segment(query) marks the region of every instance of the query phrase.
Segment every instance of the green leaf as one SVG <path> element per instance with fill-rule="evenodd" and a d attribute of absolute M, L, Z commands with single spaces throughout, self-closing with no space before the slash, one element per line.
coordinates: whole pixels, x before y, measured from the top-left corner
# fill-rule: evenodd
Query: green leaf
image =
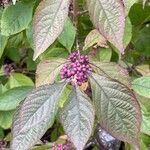
<path fill-rule="evenodd" d="M 129 87 L 131 87 L 130 77 L 129 76 L 128 71 L 123 67 L 118 64 L 111 62 L 112 63 L 96 62 L 96 61 L 91 63 L 93 64 L 92 67 L 96 73 L 97 73 L 104 76 L 117 80 L 126 85 Z"/>
<path fill-rule="evenodd" d="M 54 144 L 52 143 L 47 143 L 49 144 L 45 144 L 40 146 L 36 146 L 31 149 L 32 150 L 51 150 L 49 149 L 53 148 Z"/>
<path fill-rule="evenodd" d="M 145 97 L 150 98 L 150 77 L 143 77 L 136 79 L 132 82 L 132 86 L 135 92 L 136 92 L 140 95 Z"/>
<path fill-rule="evenodd" d="M 30 48 L 34 49 L 33 40 L 33 35 L 32 24 L 31 22 L 26 30 L 26 32 L 27 40 L 30 46 Z"/>
<path fill-rule="evenodd" d="M 68 53 L 69 55 L 68 50 L 67 52 L 65 48 L 57 47 L 51 47 L 47 49 L 40 57 L 41 60 L 52 59 L 53 57 L 62 58 L 68 58 Z"/>
<path fill-rule="evenodd" d="M 125 17 L 123 5 L 121 4 L 120 0 L 102 0 L 86 0 L 87 2 L 88 8 L 90 15 L 92 21 L 94 25 L 106 39 L 112 43 L 115 47 L 119 49 L 121 53 L 124 53 L 123 39 L 125 23 Z"/>
<path fill-rule="evenodd" d="M 0 95 L 7 91 L 9 89 L 5 88 L 7 87 L 2 84 L 0 84 Z"/>
<path fill-rule="evenodd" d="M 12 132 L 13 136 L 13 140 L 11 144 L 11 150 L 25 150 L 32 148 L 36 143 L 44 134 L 48 128 L 52 126 L 58 109 L 59 99 L 64 88 L 66 84 L 67 83 L 61 83 L 57 84 L 49 85 L 42 86 L 32 91 L 30 95 L 27 96 L 27 97 L 17 110 L 17 111 L 14 118 Z"/>
<path fill-rule="evenodd" d="M 0 111 L 0 126 L 4 129 L 9 129 L 11 127 L 14 113 L 14 110 L 10 111 Z"/>
<path fill-rule="evenodd" d="M 124 39 L 123 38 L 124 44 L 125 49 L 126 48 L 130 42 L 132 38 L 132 25 L 129 17 L 127 17 L 125 22 L 125 26 Z"/>
<path fill-rule="evenodd" d="M 0 139 L 4 139 L 5 135 L 4 136 L 4 131 L 0 126 Z"/>
<path fill-rule="evenodd" d="M 130 9 L 133 5 L 134 4 L 138 2 L 138 0 L 123 0 L 125 7 L 126 15 L 128 15 L 128 14 L 130 10 Z"/>
<path fill-rule="evenodd" d="M 135 26 L 142 24 L 146 21 L 147 17 L 148 19 L 150 15 L 149 13 L 150 11 L 150 6 L 145 6 L 143 10 L 143 5 L 139 3 L 135 4 L 131 9 L 129 15 L 132 25 L 136 25 Z"/>
<path fill-rule="evenodd" d="M 22 46 L 24 35 L 23 37 L 23 32 L 20 32 L 20 33 L 10 36 L 8 40 L 7 48 L 13 48 L 11 47 L 15 48 L 19 48 L 18 47 Z M 23 47 L 21 47 L 21 48 L 22 48 Z"/>
<path fill-rule="evenodd" d="M 23 74 L 19 73 L 12 73 L 10 77 L 9 76 L 9 80 L 7 84 L 8 84 L 9 88 L 12 88 L 22 86 L 33 86 L 34 84 L 32 80 L 30 78 Z"/>
<path fill-rule="evenodd" d="M 59 108 L 60 106 L 62 109 L 69 96 L 71 92 L 71 89 L 70 88 L 66 86 L 60 98 Z"/>
<path fill-rule="evenodd" d="M 32 14 L 33 8 L 32 3 L 27 3 L 29 4 L 19 2 L 15 5 L 12 5 L 6 8 L 5 9 L 2 16 L 1 23 L 1 30 L 2 34 L 7 36 L 12 35 L 18 33 L 27 28 L 32 19 Z"/>
<path fill-rule="evenodd" d="M 33 39 L 35 47 L 34 60 L 50 46 L 57 38 L 61 33 L 63 31 L 64 25 L 68 15 L 68 11 L 70 0 L 55 0 L 57 1 L 43 0 L 45 1 L 41 1 L 35 13 L 33 21 Z"/>
<path fill-rule="evenodd" d="M 55 79 L 58 75 L 59 74 L 61 69 L 66 61 L 65 59 L 53 59 L 51 60 L 46 60 L 42 62 L 37 66 L 36 75 L 36 87 L 46 84 L 50 84 L 54 83 Z"/>
<path fill-rule="evenodd" d="M 60 115 L 61 117 L 61 121 L 64 127 L 64 129 L 69 138 L 73 143 L 78 150 L 83 150 L 84 147 L 86 143 L 91 135 L 93 127 L 94 121 L 94 110 L 92 105 L 90 102 L 90 100 L 87 95 L 81 92 L 77 86 L 72 92 L 69 97 L 68 103 L 66 103 Z"/>
<path fill-rule="evenodd" d="M 14 88 L 7 91 L 0 95 L 0 111 L 6 111 L 16 109 L 16 108 L 23 99 L 24 101 L 24 99 L 27 95 L 32 89 L 32 87 L 16 87 L 18 88 Z"/>
<path fill-rule="evenodd" d="M 137 97 L 139 102 L 140 102 L 141 107 L 142 111 L 142 121 L 141 128 L 141 132 L 146 134 L 150 136 L 150 99 L 137 95 L 139 96 Z"/>
<path fill-rule="evenodd" d="M 139 51 L 141 55 L 148 56 L 150 57 L 150 45 L 149 47 L 150 39 L 150 26 L 145 26 L 145 27 L 141 29 L 143 30 L 138 31 L 140 30 L 136 31 L 137 33 L 138 34 L 134 36 L 133 45 L 134 43 L 134 45 L 137 50 L 138 53 Z"/>
<path fill-rule="evenodd" d="M 64 30 L 63 31 L 58 38 L 58 41 L 66 48 L 67 48 L 68 51 L 71 52 L 71 49 L 74 43 L 76 34 L 76 29 L 73 25 L 70 19 L 68 18 L 66 21 L 65 25 L 64 26 Z"/>
<path fill-rule="evenodd" d="M 0 33 L 0 59 L 4 51 L 5 47 L 7 43 L 8 37 L 4 36 Z"/>
<path fill-rule="evenodd" d="M 5 51 L 5 55 L 11 60 L 17 63 L 19 63 L 19 62 L 21 58 L 19 51 L 19 49 L 17 48 L 7 48 Z"/>
<path fill-rule="evenodd" d="M 108 48 L 100 48 L 99 51 L 99 58 L 98 56 L 99 61 L 104 62 L 110 62 L 112 55 L 112 49 Z"/>
<path fill-rule="evenodd" d="M 28 49 L 28 53 L 27 51 L 28 55 L 27 60 L 27 69 L 30 71 L 35 71 L 37 66 L 37 62 L 39 61 L 33 61 L 33 53 L 34 53 L 32 49 Z"/>
<path fill-rule="evenodd" d="M 113 136 L 116 137 L 116 138 L 134 145 L 139 146 L 138 140 L 141 122 L 141 116 L 139 104 L 131 90 L 130 90 L 125 86 L 120 83 L 117 82 L 106 77 L 101 76 L 93 73 L 90 79 L 92 87 L 93 98 L 95 105 L 96 109 L 96 113 L 99 122 L 102 127 L 103 128 Z"/>
<path fill-rule="evenodd" d="M 104 47 L 108 47 L 107 44 L 107 40 L 101 35 L 99 31 L 95 29 L 95 30 L 90 31 L 90 32 L 86 37 L 85 42 L 84 40 L 84 45 L 83 50 L 86 50 L 91 47 L 95 45 L 97 46 Z"/>

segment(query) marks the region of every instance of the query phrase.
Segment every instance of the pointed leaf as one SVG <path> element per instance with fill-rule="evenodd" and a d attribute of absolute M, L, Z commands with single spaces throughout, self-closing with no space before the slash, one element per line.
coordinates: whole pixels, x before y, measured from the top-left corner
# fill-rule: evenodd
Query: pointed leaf
<path fill-rule="evenodd" d="M 1 24 L 1 32 L 2 34 L 7 36 L 12 35 L 18 33 L 23 30 L 27 28 L 32 19 L 33 4 L 31 3 L 25 3 L 19 2 L 17 3 L 15 4 L 17 5 L 12 5 L 6 8 L 5 9 L 2 15 Z"/>
<path fill-rule="evenodd" d="M 141 117 L 140 108 L 135 96 L 127 87 L 115 81 L 111 80 L 106 77 L 101 76 L 93 73 L 91 78 L 90 78 L 92 86 L 93 99 L 95 103 L 96 109 L 96 114 L 100 123 L 101 126 L 113 136 L 121 140 L 135 145 L 138 146 L 138 138 L 140 129 L 141 121 Z"/>
<path fill-rule="evenodd" d="M 19 87 L 11 89 L 7 91 L 0 95 L 0 111 L 6 111 L 16 109 L 16 108 L 23 99 L 24 101 L 24 99 L 27 95 L 32 89 L 32 87 L 28 87 L 29 86 L 25 87 Z"/>
<path fill-rule="evenodd" d="M 63 30 L 64 25 L 68 14 L 68 9 L 70 0 L 43 0 L 45 1 L 41 1 L 35 13 L 33 21 L 33 38 L 35 47 L 34 60 L 42 53 L 53 43 Z"/>
<path fill-rule="evenodd" d="M 44 134 L 49 127 L 51 127 L 54 121 L 55 116 L 57 112 L 59 103 L 59 97 L 60 97 L 65 85 L 65 83 L 60 83 L 62 84 L 58 84 L 48 85 L 42 86 L 32 91 L 31 93 L 24 101 L 20 106 L 16 112 L 13 124 L 12 132 L 13 136 L 13 140 L 11 146 L 11 150 L 27 150 L 31 148 Z"/>
<path fill-rule="evenodd" d="M 123 5 L 121 1 L 122 0 L 86 0 L 87 2 L 88 8 L 90 15 L 92 21 L 94 25 L 106 39 L 116 46 L 121 52 L 122 53 L 124 53 L 123 40 L 124 31 L 125 23 L 125 17 Z"/>
<path fill-rule="evenodd" d="M 135 91 L 136 92 L 140 95 L 145 97 L 150 98 L 150 77 L 143 77 L 136 79 L 132 82 L 133 88 Z"/>
<path fill-rule="evenodd" d="M 107 42 L 107 40 L 100 34 L 98 30 L 94 29 L 96 30 L 92 30 L 87 36 L 84 42 L 84 45 L 83 50 L 86 50 L 92 46 L 96 45 L 97 44 L 99 46 L 107 48 L 108 47 Z"/>
<path fill-rule="evenodd" d="M 130 9 L 133 5 L 134 4 L 139 1 L 137 0 L 123 0 L 124 5 L 125 7 L 126 15 L 128 15 L 128 14 L 130 10 Z"/>
<path fill-rule="evenodd" d="M 72 92 L 70 95 L 68 102 L 64 107 L 61 113 L 61 120 L 64 127 L 65 131 L 77 149 L 78 150 L 83 150 L 84 147 L 90 136 L 91 135 L 94 122 L 94 110 L 89 98 L 85 94 L 80 91 L 78 87 L 77 86 L 75 90 L 74 88 Z"/>
<path fill-rule="evenodd" d="M 36 75 L 36 87 L 46 84 L 50 84 L 54 83 L 55 79 L 59 73 L 61 69 L 66 61 L 65 59 L 54 59 L 50 60 L 46 60 L 42 62 L 37 66 Z"/>
<path fill-rule="evenodd" d="M 130 78 L 127 70 L 118 64 L 111 62 L 111 63 L 95 62 L 97 61 L 91 63 L 93 64 L 92 67 L 96 73 L 97 73 L 103 76 L 109 77 L 113 79 L 117 80 L 126 85 L 129 87 L 131 87 L 131 83 L 130 79 L 131 80 Z"/>
<path fill-rule="evenodd" d="M 74 43 L 76 34 L 76 29 L 73 25 L 73 24 L 69 18 L 68 16 L 68 19 L 66 21 L 63 32 L 62 32 L 58 38 L 58 40 L 70 53 L 71 51 L 72 47 Z"/>

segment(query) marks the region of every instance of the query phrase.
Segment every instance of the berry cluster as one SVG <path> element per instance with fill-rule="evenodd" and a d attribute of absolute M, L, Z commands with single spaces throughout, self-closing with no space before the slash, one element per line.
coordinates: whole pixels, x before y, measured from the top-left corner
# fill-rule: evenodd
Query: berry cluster
<path fill-rule="evenodd" d="M 0 6 L 4 6 L 9 5 L 10 2 L 11 4 L 11 0 L 0 0 Z"/>
<path fill-rule="evenodd" d="M 79 56 L 79 54 L 75 52 L 74 52 L 70 54 L 69 59 L 71 62 L 72 63 L 65 64 L 61 70 L 61 78 L 64 79 L 69 79 L 71 83 L 76 84 L 76 83 L 80 86 L 81 86 L 83 82 L 84 83 L 88 81 L 88 76 L 91 74 L 92 70 L 91 66 L 89 64 L 89 60 L 87 55 L 83 55 Z"/>
<path fill-rule="evenodd" d="M 53 148 L 52 150 L 70 150 L 72 147 L 71 143 L 66 143 L 64 144 L 56 144 Z"/>
<path fill-rule="evenodd" d="M 13 70 L 13 65 L 11 64 L 5 64 L 3 67 L 4 71 L 4 75 L 9 76 L 10 76 L 10 75 Z"/>

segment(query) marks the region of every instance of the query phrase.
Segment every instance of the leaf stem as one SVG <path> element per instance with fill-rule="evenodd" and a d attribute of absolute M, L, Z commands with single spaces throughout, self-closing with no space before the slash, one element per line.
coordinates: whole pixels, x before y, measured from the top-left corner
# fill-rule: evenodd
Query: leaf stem
<path fill-rule="evenodd" d="M 76 28 L 77 30 L 78 24 L 78 1 L 77 0 L 73 0 L 73 21 L 74 25 Z M 76 35 L 76 50 L 78 51 L 79 57 L 80 55 L 80 50 L 78 36 L 78 32 Z"/>

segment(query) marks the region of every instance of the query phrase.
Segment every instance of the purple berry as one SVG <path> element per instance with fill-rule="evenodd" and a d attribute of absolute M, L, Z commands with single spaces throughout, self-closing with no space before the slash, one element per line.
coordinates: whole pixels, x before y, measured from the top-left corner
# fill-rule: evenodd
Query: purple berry
<path fill-rule="evenodd" d="M 91 74 L 92 70 L 91 66 L 89 64 L 89 60 L 87 55 L 82 55 L 79 57 L 78 53 L 74 52 L 70 54 L 69 58 L 71 62 L 69 64 L 65 64 L 61 70 L 60 74 L 62 79 L 69 79 L 70 81 L 73 85 L 76 84 L 80 86 L 83 85 L 81 84 L 88 81 L 88 76 Z"/>

